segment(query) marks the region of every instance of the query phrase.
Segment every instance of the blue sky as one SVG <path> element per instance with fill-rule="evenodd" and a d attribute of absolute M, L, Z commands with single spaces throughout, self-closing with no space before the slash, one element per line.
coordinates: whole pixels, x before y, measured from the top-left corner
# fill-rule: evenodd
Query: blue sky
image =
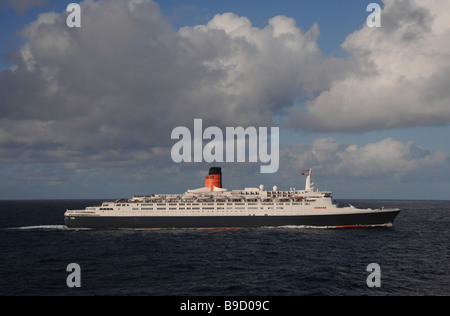
<path fill-rule="evenodd" d="M 228 1 L 174 1 L 170 0 L 160 4 L 166 15 L 172 18 L 175 27 L 180 27 L 186 25 L 190 25 L 205 24 L 216 14 L 227 12 L 233 12 L 240 16 L 248 17 L 256 27 L 264 27 L 270 18 L 279 15 L 283 15 L 291 17 L 295 19 L 298 25 L 305 29 L 309 29 L 315 23 L 319 23 L 321 30 L 321 35 L 319 42 L 325 53 L 340 53 L 340 44 L 344 41 L 346 36 L 366 22 L 368 14 L 366 13 L 367 3 L 363 1 L 354 0 L 346 1 L 345 4 L 338 0 L 298 1 L 282 0 L 278 1 L 266 0 L 238 1 L 234 0 Z"/>
<path fill-rule="evenodd" d="M 224 164 L 228 188 L 276 184 L 282 188 L 304 185 L 296 170 L 314 167 L 319 186 L 334 190 L 336 198 L 448 199 L 450 184 L 450 145 L 448 141 L 450 116 L 450 51 L 450 24 L 442 13 L 449 7 L 446 1 L 426 3 L 415 0 L 380 0 L 382 25 L 379 29 L 366 27 L 367 5 L 373 1 L 350 0 L 258 1 L 117 0 L 81 1 L 81 29 L 68 29 L 65 24 L 67 2 L 52 0 L 27 1 L 9 0 L 0 4 L 0 199 L 37 198 L 104 198 L 152 193 L 179 192 L 201 186 L 209 164 L 175 164 L 170 158 L 170 131 L 176 126 L 192 126 L 193 118 L 201 118 L 211 126 L 281 126 L 280 171 L 271 175 L 258 174 L 259 164 Z"/>

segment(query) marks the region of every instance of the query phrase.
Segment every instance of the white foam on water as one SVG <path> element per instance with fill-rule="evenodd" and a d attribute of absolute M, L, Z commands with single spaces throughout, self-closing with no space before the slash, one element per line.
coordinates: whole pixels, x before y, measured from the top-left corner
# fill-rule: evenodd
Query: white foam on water
<path fill-rule="evenodd" d="M 279 229 L 293 229 L 291 230 L 298 229 L 334 229 L 337 227 L 333 226 L 318 226 L 300 225 L 287 225 L 283 226 L 267 226 L 264 228 Z"/>
<path fill-rule="evenodd" d="M 66 226 L 64 225 L 39 225 L 37 226 L 28 226 L 9 228 L 4 229 L 6 230 L 66 230 L 70 229 Z"/>
<path fill-rule="evenodd" d="M 67 229 L 67 226 L 63 225 L 39 225 L 37 226 L 25 226 L 21 227 L 7 228 L 7 230 L 63 230 Z"/>

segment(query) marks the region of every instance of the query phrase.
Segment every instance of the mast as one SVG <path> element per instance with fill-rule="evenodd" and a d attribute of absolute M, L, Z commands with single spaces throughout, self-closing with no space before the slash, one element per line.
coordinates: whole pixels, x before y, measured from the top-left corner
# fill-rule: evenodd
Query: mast
<path fill-rule="evenodd" d="M 312 187 L 311 182 L 311 173 L 312 169 L 309 169 L 306 180 L 305 187 L 305 191 L 311 191 Z"/>

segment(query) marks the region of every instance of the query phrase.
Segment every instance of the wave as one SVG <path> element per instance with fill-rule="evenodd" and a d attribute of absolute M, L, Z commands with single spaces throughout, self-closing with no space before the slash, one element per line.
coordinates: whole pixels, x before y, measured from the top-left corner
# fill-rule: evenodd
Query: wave
<path fill-rule="evenodd" d="M 283 226 L 267 226 L 263 228 L 272 229 L 334 229 L 338 227 L 334 226 L 319 226 L 301 225 L 287 225 Z"/>

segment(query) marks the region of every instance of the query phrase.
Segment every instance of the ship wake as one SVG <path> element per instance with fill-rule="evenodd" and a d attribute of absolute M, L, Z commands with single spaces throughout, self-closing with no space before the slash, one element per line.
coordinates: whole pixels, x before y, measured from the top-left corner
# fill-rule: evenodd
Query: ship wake
<path fill-rule="evenodd" d="M 35 226 L 24 226 L 20 227 L 4 228 L 4 230 L 17 231 L 64 231 L 77 230 L 81 230 L 79 229 L 74 229 L 70 228 L 65 225 L 37 225 Z M 84 229 L 87 230 L 91 230 L 89 229 Z"/>

